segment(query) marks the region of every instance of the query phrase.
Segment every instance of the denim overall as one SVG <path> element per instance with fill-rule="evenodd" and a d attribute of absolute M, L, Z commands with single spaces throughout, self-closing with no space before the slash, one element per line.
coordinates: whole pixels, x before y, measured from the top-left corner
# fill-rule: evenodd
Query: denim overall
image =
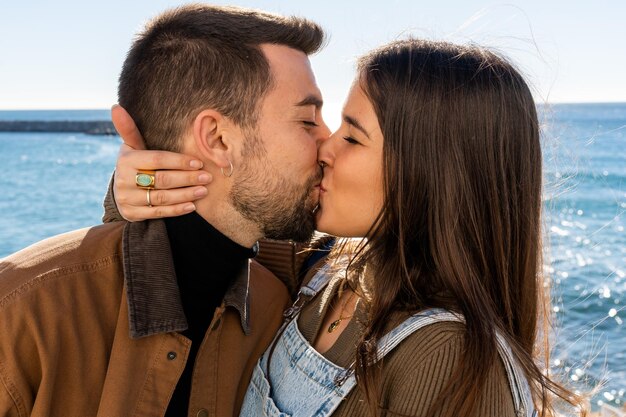
<path fill-rule="evenodd" d="M 270 378 L 272 385 L 268 383 L 268 358 L 271 347 L 262 355 L 255 368 L 241 410 L 240 417 L 324 417 L 332 415 L 342 401 L 356 385 L 356 380 L 353 372 L 338 366 L 329 361 L 313 348 L 299 330 L 297 324 L 297 318 L 301 305 L 299 301 L 304 297 L 310 299 L 326 286 L 331 277 L 326 268 L 322 268 L 307 285 L 301 289 L 294 307 L 287 310 L 286 315 L 289 319 L 278 334 L 271 358 Z M 537 413 L 534 408 L 528 383 L 504 339 L 498 334 L 497 339 L 499 352 L 505 366 L 517 417 L 536 417 Z M 437 322 L 448 321 L 462 322 L 463 318 L 442 309 L 429 309 L 410 317 L 383 337 L 378 343 L 378 359 L 383 357 L 407 337 L 420 328 Z"/>

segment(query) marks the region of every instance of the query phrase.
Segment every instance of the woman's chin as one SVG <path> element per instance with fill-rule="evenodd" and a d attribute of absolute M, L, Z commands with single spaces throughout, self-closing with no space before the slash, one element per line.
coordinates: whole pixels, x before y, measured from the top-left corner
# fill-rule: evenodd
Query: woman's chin
<path fill-rule="evenodd" d="M 355 223 L 353 217 L 345 216 L 330 216 L 328 210 L 325 212 L 321 204 L 316 212 L 316 230 L 319 232 L 342 238 L 361 238 L 365 236 L 367 229 L 364 230 Z"/>
<path fill-rule="evenodd" d="M 328 231 L 327 222 L 324 221 L 324 217 L 322 213 L 323 209 L 319 206 L 318 205 L 318 209 L 315 214 L 316 216 L 316 230 L 323 233 L 332 234 L 332 233 Z"/>
<path fill-rule="evenodd" d="M 335 236 L 342 237 L 338 232 L 340 232 L 340 228 L 333 222 L 329 219 L 328 212 L 325 213 L 321 205 L 316 212 L 316 230 L 320 232 Z"/>

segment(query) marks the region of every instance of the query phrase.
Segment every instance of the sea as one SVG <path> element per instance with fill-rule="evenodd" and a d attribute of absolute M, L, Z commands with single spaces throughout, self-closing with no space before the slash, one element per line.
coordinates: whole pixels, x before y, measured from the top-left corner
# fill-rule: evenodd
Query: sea
<path fill-rule="evenodd" d="M 612 104 L 555 104 L 538 106 L 542 128 L 544 170 L 545 286 L 551 290 L 553 315 L 551 330 L 553 352 L 549 363 L 552 374 L 584 393 L 593 388 L 593 405 L 606 404 L 623 407 L 626 398 L 626 103 Z M 94 136 L 72 133 L 0 133 L 0 258 L 47 237 L 75 229 L 99 224 L 103 213 L 102 202 L 121 141 L 118 136 Z M 0 120 L 110 120 L 109 110 L 67 111 L 0 111 Z"/>

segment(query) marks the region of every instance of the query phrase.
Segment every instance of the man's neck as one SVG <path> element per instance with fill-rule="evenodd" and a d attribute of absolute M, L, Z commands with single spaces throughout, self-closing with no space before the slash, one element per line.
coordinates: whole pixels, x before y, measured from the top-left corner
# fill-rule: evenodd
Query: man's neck
<path fill-rule="evenodd" d="M 221 233 L 239 245 L 250 248 L 263 236 L 258 226 L 254 223 L 244 218 L 231 205 L 224 202 L 212 201 L 208 197 L 196 202 L 196 212 Z"/>

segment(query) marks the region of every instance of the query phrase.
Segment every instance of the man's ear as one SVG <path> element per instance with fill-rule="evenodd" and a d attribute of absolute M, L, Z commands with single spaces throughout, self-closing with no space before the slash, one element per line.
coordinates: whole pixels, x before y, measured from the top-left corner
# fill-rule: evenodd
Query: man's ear
<path fill-rule="evenodd" d="M 228 141 L 224 141 L 224 133 L 228 128 L 230 124 L 227 118 L 217 111 L 212 109 L 207 109 L 200 112 L 194 120 L 193 127 L 193 135 L 196 146 L 198 150 L 207 160 L 212 162 L 220 168 L 228 168 L 232 160 L 231 156 L 233 151 L 232 144 Z"/>

